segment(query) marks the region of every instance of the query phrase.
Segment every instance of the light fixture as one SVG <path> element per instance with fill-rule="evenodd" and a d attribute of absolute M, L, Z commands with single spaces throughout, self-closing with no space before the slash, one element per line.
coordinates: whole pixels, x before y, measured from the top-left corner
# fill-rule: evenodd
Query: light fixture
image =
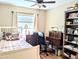
<path fill-rule="evenodd" d="M 13 15 L 14 11 L 11 11 L 12 15 L 12 21 L 11 24 L 12 22 L 11 26 L 13 26 Z"/>
<path fill-rule="evenodd" d="M 51 31 L 55 31 L 56 28 L 56 31 L 59 31 L 58 27 L 50 27 L 54 30 Z"/>

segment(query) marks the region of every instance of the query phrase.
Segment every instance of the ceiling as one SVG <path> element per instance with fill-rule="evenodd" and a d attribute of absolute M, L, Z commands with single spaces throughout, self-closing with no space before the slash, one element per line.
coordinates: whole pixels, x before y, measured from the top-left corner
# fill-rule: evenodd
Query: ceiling
<path fill-rule="evenodd" d="M 25 0 L 0 0 L 0 3 L 11 4 L 11 5 L 16 5 L 16 6 L 27 7 L 27 8 L 35 8 L 35 9 L 39 9 L 37 5 L 36 6 L 31 7 L 33 4 L 35 4 L 34 2 L 29 2 L 29 0 L 28 1 L 25 1 Z M 68 2 L 74 1 L 74 0 L 54 0 L 54 1 L 56 1 L 56 3 L 51 3 L 51 4 L 45 4 L 47 7 L 46 8 L 41 7 L 40 9 L 44 9 L 44 10 L 47 10 L 58 6 L 64 4 L 64 3 L 68 3 Z M 51 0 L 44 0 L 44 1 L 51 1 Z M 32 0 L 32 1 L 35 1 L 35 0 Z M 52 0 L 53 1 L 53 0 Z"/>

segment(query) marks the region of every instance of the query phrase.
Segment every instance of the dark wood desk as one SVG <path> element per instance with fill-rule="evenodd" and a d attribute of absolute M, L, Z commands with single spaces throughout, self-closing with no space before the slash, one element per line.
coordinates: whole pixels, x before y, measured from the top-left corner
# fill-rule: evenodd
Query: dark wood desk
<path fill-rule="evenodd" d="M 46 38 L 51 44 L 53 48 L 56 48 L 57 52 L 57 56 L 58 54 L 58 50 L 61 49 L 62 49 L 63 45 L 63 33 L 61 32 L 56 31 L 53 31 L 49 32 L 49 37 L 46 37 Z"/>

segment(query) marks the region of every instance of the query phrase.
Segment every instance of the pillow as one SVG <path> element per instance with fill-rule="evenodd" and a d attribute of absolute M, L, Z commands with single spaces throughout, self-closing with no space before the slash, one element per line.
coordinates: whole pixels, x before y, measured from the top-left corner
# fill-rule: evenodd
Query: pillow
<path fill-rule="evenodd" d="M 8 40 L 12 40 L 12 34 L 8 32 L 9 33 L 5 33 L 5 39 Z"/>
<path fill-rule="evenodd" d="M 5 41 L 6 32 L 3 32 L 3 38 Z"/>
<path fill-rule="evenodd" d="M 3 32 L 3 39 L 7 40 L 8 41 L 19 40 L 19 34 L 7 32 Z"/>
<path fill-rule="evenodd" d="M 19 34 L 17 33 L 12 33 L 12 38 L 15 40 L 19 40 Z"/>
<path fill-rule="evenodd" d="M 0 32 L 0 40 L 2 40 L 3 36 L 3 32 Z"/>

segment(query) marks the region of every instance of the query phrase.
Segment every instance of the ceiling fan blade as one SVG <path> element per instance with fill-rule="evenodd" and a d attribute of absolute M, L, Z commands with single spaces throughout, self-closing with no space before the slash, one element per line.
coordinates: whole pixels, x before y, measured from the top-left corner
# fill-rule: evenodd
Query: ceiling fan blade
<path fill-rule="evenodd" d="M 38 3 L 36 1 L 28 0 L 23 0 L 26 1 Z"/>
<path fill-rule="evenodd" d="M 56 1 L 44 1 L 46 2 L 41 2 L 44 3 L 56 3 Z"/>
<path fill-rule="evenodd" d="M 37 5 L 36 3 L 31 6 L 31 7 Z"/>

